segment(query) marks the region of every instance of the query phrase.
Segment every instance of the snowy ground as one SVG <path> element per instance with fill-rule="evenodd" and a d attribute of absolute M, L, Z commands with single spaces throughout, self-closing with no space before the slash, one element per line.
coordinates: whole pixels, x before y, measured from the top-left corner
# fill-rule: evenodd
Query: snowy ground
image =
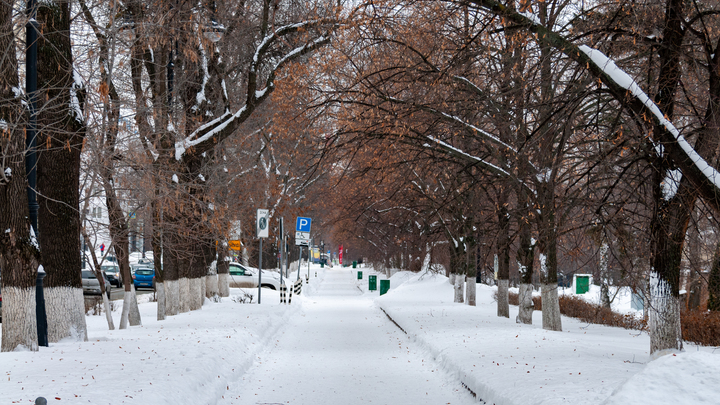
<path fill-rule="evenodd" d="M 494 404 L 556 404 L 560 403 L 609 404 L 648 403 L 657 404 L 716 404 L 720 402 L 720 356 L 712 349 L 686 345 L 686 352 L 649 361 L 649 336 L 640 332 L 587 324 L 563 317 L 563 333 L 542 331 L 540 312 L 535 314 L 533 326 L 514 323 L 517 307 L 511 307 L 511 319 L 497 318 L 492 288 L 478 284 L 477 308 L 452 303 L 452 287 L 444 276 L 397 273 L 391 279 L 391 292 L 378 299 L 378 291 L 367 291 L 367 276 L 371 269 L 363 268 L 364 278 L 359 281 L 351 268 L 313 269 L 301 297 L 293 297 L 292 305 L 279 305 L 279 293 L 263 290 L 262 305 L 240 303 L 228 298 L 218 304 L 206 300 L 202 310 L 173 316 L 162 322 L 155 321 L 156 303 L 147 302 L 140 305 L 144 326 L 108 332 L 104 316 L 88 316 L 89 342 L 62 341 L 36 352 L 0 353 L 0 404 L 32 403 L 37 396 L 45 396 L 51 404 L 339 404 L 467 404 L 481 399 Z M 230 290 L 234 298 L 242 294 L 240 289 Z M 397 323 L 397 327 L 384 315 L 383 310 Z M 117 325 L 120 310 L 114 312 Z"/>

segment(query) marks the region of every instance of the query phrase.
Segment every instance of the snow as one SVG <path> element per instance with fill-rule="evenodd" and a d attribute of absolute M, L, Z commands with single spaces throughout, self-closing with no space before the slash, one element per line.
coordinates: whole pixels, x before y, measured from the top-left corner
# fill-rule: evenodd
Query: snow
<path fill-rule="evenodd" d="M 10 178 L 12 175 L 12 168 L 8 167 L 6 169 L 5 167 L 4 173 L 6 178 Z"/>
<path fill-rule="evenodd" d="M 589 47 L 585 45 L 577 47 L 584 53 L 619 85 L 632 93 L 639 101 L 643 103 L 650 112 L 655 115 L 660 124 L 664 126 L 668 132 L 672 134 L 677 141 L 679 147 L 703 174 L 716 188 L 720 188 L 720 174 L 701 157 L 680 133 L 678 129 L 669 121 L 656 105 L 628 74 L 621 69 L 608 57 L 598 50 Z"/>
<path fill-rule="evenodd" d="M 173 182 L 175 183 L 179 183 L 179 180 L 177 174 L 173 174 L 172 179 Z"/>
<path fill-rule="evenodd" d="M 8 128 L 7 120 L 6 122 L 4 119 L 0 119 L 0 130 L 7 130 Z"/>
<path fill-rule="evenodd" d="M 672 170 L 667 170 L 665 177 L 661 183 L 663 199 L 668 201 L 674 197 L 677 192 L 681 178 L 682 178 L 682 173 L 680 169 L 676 169 Z"/>
<path fill-rule="evenodd" d="M 390 278 L 369 268 L 323 268 L 311 265 L 309 284 L 303 283 L 302 296 L 293 295 L 291 305 L 279 305 L 279 292 L 263 289 L 263 305 L 239 303 L 245 292 L 256 296 L 257 289 L 231 289 L 231 297 L 216 302 L 206 299 L 201 310 L 156 320 L 156 303 L 150 302 L 151 294 L 137 296 L 144 325 L 109 332 L 104 316 L 87 315 L 88 342 L 65 340 L 35 351 L 0 352 L 4 375 L 0 382 L 0 403 L 31 403 L 39 395 L 57 403 L 196 404 L 239 404 L 280 403 L 326 405 L 341 403 L 450 404 L 490 403 L 499 404 L 621 404 L 636 403 L 675 404 L 679 403 L 714 404 L 720 395 L 720 357 L 713 349 L 685 344 L 687 350 L 650 361 L 648 336 L 644 332 L 587 324 L 568 317 L 563 319 L 564 332 L 543 331 L 540 311 L 534 311 L 533 325 L 516 324 L 510 319 L 496 317 L 495 288 L 478 283 L 476 308 L 453 302 L 453 288 L 442 274 L 395 272 Z M 390 292 L 380 298 L 378 291 L 368 291 L 367 275 L 390 280 Z M 113 317 L 120 317 L 122 301 L 113 301 Z M 364 279 L 356 279 L 356 270 L 364 271 Z M 308 267 L 303 263 L 301 273 L 304 279 Z"/>
<path fill-rule="evenodd" d="M 77 90 L 81 89 L 84 87 L 82 79 L 77 71 L 73 69 L 73 77 L 74 81 L 70 89 L 70 114 L 74 116 L 75 120 L 79 122 L 80 124 L 84 124 L 84 117 L 81 109 L 79 100 L 77 96 Z"/>

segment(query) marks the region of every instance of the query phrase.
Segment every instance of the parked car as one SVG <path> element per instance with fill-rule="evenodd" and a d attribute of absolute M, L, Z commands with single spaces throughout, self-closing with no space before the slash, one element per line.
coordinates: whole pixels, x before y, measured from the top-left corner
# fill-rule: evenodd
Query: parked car
<path fill-rule="evenodd" d="M 230 287 L 243 288 L 256 288 L 258 285 L 258 269 L 254 268 L 246 267 L 238 263 L 229 263 L 229 283 Z M 269 288 L 275 290 L 279 290 L 280 286 L 279 276 L 275 273 L 266 271 L 262 271 L 262 278 L 261 280 L 263 288 Z"/>
<path fill-rule="evenodd" d="M 106 275 L 111 284 L 117 286 L 115 287 L 120 287 L 122 283 L 122 280 L 120 272 L 119 266 L 111 264 L 112 265 L 101 265 L 101 269 Z"/>
<path fill-rule="evenodd" d="M 135 271 L 140 268 L 148 268 L 153 269 L 155 264 L 151 261 L 143 263 L 136 263 L 130 264 L 131 272 L 131 274 L 135 274 Z"/>
<path fill-rule="evenodd" d="M 155 288 L 155 273 L 154 269 L 145 267 L 146 268 L 137 268 L 132 276 L 134 285 L 136 289 L 142 287 Z"/>
<path fill-rule="evenodd" d="M 101 290 L 99 282 L 94 272 L 90 270 L 82 270 L 82 281 L 83 293 L 87 295 L 97 294 L 96 295 L 101 294 Z M 105 283 L 105 288 L 107 293 L 109 294 L 112 288 L 110 282 L 105 274 L 103 272 L 103 276 Z"/>

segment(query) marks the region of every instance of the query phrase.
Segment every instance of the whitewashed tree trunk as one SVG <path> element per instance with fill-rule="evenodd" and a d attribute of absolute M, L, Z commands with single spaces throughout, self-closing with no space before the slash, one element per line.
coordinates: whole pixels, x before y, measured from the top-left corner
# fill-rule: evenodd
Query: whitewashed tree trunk
<path fill-rule="evenodd" d="M 476 277 L 466 277 L 466 289 L 465 296 L 467 305 L 472 306 L 476 306 Z"/>
<path fill-rule="evenodd" d="M 599 262 L 600 280 L 601 284 L 600 299 L 600 303 L 602 307 L 609 309 L 611 306 L 609 296 L 609 271 L 608 267 L 609 257 L 608 250 L 609 252 L 609 247 L 606 241 L 603 241 L 600 248 L 599 253 L 600 258 Z"/>
<path fill-rule="evenodd" d="M 559 301 L 557 284 L 542 284 L 541 289 L 542 315 L 542 321 L 543 329 L 555 331 L 562 331 L 561 316 L 559 309 Z"/>
<path fill-rule="evenodd" d="M 219 294 L 218 287 L 218 274 L 211 274 L 206 276 L 206 297 L 211 298 Z"/>
<path fill-rule="evenodd" d="M 202 306 L 202 299 L 204 296 L 204 292 L 202 289 L 202 278 L 188 278 L 189 285 L 188 307 L 190 311 L 200 310 Z"/>
<path fill-rule="evenodd" d="M 534 304 L 532 300 L 533 284 L 520 284 L 519 289 L 519 313 L 516 319 L 516 323 L 532 324 L 532 315 L 534 307 Z"/>
<path fill-rule="evenodd" d="M 158 282 L 155 286 L 156 290 L 157 310 L 157 321 L 166 320 L 166 297 L 164 283 Z"/>
<path fill-rule="evenodd" d="M 179 314 L 179 280 L 166 280 L 166 292 L 165 290 L 166 298 L 166 315 L 170 316 Z"/>
<path fill-rule="evenodd" d="M 139 308 L 137 302 L 137 298 L 135 289 L 133 284 L 131 284 L 130 296 L 131 296 L 129 303 L 129 314 L 128 318 L 130 326 L 138 326 L 142 325 L 141 321 L 141 317 L 139 312 Z M 124 296 L 126 297 L 128 296 L 127 291 Z M 127 302 L 126 300 L 123 302 Z"/>
<path fill-rule="evenodd" d="M 425 247 L 426 252 L 421 269 L 421 272 L 426 272 L 430 270 L 431 256 L 431 248 L 429 244 L 426 244 L 426 249 Z"/>
<path fill-rule="evenodd" d="M 455 273 L 450 273 L 448 277 L 449 279 L 449 283 L 454 286 L 455 284 L 455 280 L 456 276 Z"/>
<path fill-rule="evenodd" d="M 109 299 L 107 294 L 102 294 L 103 304 L 108 324 L 109 330 L 115 330 L 114 322 L 113 321 L 112 314 L 110 306 Z"/>
<path fill-rule="evenodd" d="M 178 294 L 179 301 L 179 305 L 178 309 L 180 313 L 184 313 L 190 311 L 190 302 L 189 304 L 190 296 L 190 283 L 187 277 L 183 277 L 178 280 L 179 288 L 179 296 Z"/>
<path fill-rule="evenodd" d="M 670 285 L 659 277 L 655 271 L 651 271 L 650 284 L 650 303 L 648 311 L 650 342 L 651 346 L 650 350 L 652 358 L 658 357 L 674 350 L 682 350 L 683 346 L 682 340 L 680 320 L 680 305 L 679 298 L 673 296 Z"/>
<path fill-rule="evenodd" d="M 204 299 L 206 295 L 207 287 L 207 277 L 203 275 L 200 279 L 201 285 L 198 297 L 199 302 L 201 307 L 204 302 Z"/>
<path fill-rule="evenodd" d="M 125 291 L 123 301 L 123 307 L 121 315 L 120 325 L 119 329 L 127 329 L 128 325 L 133 326 L 141 325 L 141 321 L 134 285 L 131 285 L 130 291 Z"/>
<path fill-rule="evenodd" d="M 2 339 L 0 351 L 4 352 L 11 351 L 21 347 L 34 351 L 38 350 L 37 334 L 36 301 L 36 289 L 34 286 L 30 288 L 8 287 L 2 287 L 2 293 L 3 301 L 2 312 L 3 322 L 1 323 L 2 327 Z"/>
<path fill-rule="evenodd" d="M 48 342 L 57 342 L 65 338 L 70 337 L 74 340 L 81 341 L 87 341 L 87 331 L 84 300 L 82 288 L 64 287 L 48 287 L 43 289 L 45 298 L 48 327 Z"/>
<path fill-rule="evenodd" d="M 220 273 L 222 274 L 218 274 L 218 293 L 220 297 L 229 297 L 229 274 L 227 273 Z"/>
<path fill-rule="evenodd" d="M 508 296 L 509 280 L 498 280 L 497 303 L 497 316 L 509 318 L 509 298 Z"/>
<path fill-rule="evenodd" d="M 242 251 L 242 264 L 247 267 L 249 266 L 249 253 L 246 247 L 243 244 Z"/>
<path fill-rule="evenodd" d="M 462 275 L 458 275 L 455 277 L 454 292 L 454 302 L 457 303 L 463 303 L 464 301 L 463 290 L 464 278 Z"/>

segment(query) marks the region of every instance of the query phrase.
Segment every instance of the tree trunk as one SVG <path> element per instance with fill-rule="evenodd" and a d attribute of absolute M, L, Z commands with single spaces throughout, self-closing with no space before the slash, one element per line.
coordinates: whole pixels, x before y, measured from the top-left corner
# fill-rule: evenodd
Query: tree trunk
<path fill-rule="evenodd" d="M 600 303 L 603 308 L 611 309 L 609 294 L 609 268 L 608 270 L 609 248 L 607 242 L 603 239 L 599 252 L 600 258 L 599 265 L 601 289 L 600 296 Z"/>
<path fill-rule="evenodd" d="M 519 287 L 519 313 L 516 319 L 516 323 L 532 324 L 532 316 L 534 305 L 532 298 L 533 284 L 521 283 Z"/>
<path fill-rule="evenodd" d="M 38 9 L 38 20 L 45 33 L 38 38 L 38 71 L 39 103 L 38 116 L 39 134 L 38 145 L 43 145 L 38 160 L 38 200 L 40 207 L 38 212 L 39 236 L 43 266 L 47 274 L 44 285 L 48 325 L 48 341 L 55 342 L 67 337 L 82 341 L 88 340 L 81 280 L 80 230 L 79 197 L 80 155 L 85 134 L 84 118 L 81 109 L 83 97 L 82 84 L 76 82 L 73 69 L 70 36 L 70 6 L 65 0 L 56 3 L 42 3 Z"/>
<path fill-rule="evenodd" d="M 720 242 L 716 247 L 710 272 L 708 279 L 708 298 L 707 309 L 710 311 L 720 311 Z"/>
<path fill-rule="evenodd" d="M 218 295 L 221 297 L 229 297 L 229 265 L 228 258 L 227 241 L 220 242 L 220 248 L 218 252 L 218 256 L 216 268 L 217 269 Z"/>
<path fill-rule="evenodd" d="M 511 242 L 509 234 L 510 220 L 510 216 L 505 204 L 506 198 L 501 201 L 498 213 L 498 219 L 500 231 L 498 237 L 498 254 L 497 258 L 498 262 L 497 275 L 498 292 L 497 305 L 497 316 L 509 318 L 510 316 L 508 295 L 509 279 L 510 248 Z"/>
<path fill-rule="evenodd" d="M 466 293 L 465 291 L 466 301 L 467 305 L 472 306 L 476 306 L 476 276 L 467 276 L 466 279 Z"/>
<path fill-rule="evenodd" d="M 157 321 L 163 320 L 167 317 L 165 315 L 166 313 L 165 307 L 166 305 L 166 300 L 165 287 L 163 282 L 156 282 L 155 287 L 156 291 L 157 309 Z"/>
<path fill-rule="evenodd" d="M 531 239 L 530 232 L 530 226 L 523 218 L 519 218 L 518 224 L 519 228 L 520 245 L 517 251 L 518 265 L 518 269 L 521 281 L 519 291 L 519 314 L 516 320 L 519 323 L 532 324 L 532 314 L 534 306 L 532 299 L 532 292 L 533 290 L 532 279 L 534 256 L 534 246 Z"/>
<path fill-rule="evenodd" d="M 454 290 L 454 302 L 457 303 L 463 303 L 464 301 L 463 290 L 465 277 L 462 275 L 456 275 L 455 279 Z"/>
<path fill-rule="evenodd" d="M 0 270 L 2 274 L 2 330 L 2 340 L 0 347 L 1 352 L 11 351 L 21 348 L 34 351 L 38 350 L 37 322 L 35 306 L 36 286 L 36 277 L 39 255 L 35 238 L 31 234 L 27 190 L 28 186 L 24 158 L 12 158 L 3 162 L 4 166 L 0 168 L 0 208 L 0 229 L 10 231 L 0 232 Z M 16 156 L 22 157 L 25 153 L 25 119 L 20 97 L 16 97 L 13 90 L 19 87 L 12 18 L 12 2 L 0 2 L 0 51 L 4 52 L 0 62 L 0 104 L 0 120 L 6 124 L 0 128 L 0 153 L 3 157 Z"/>

